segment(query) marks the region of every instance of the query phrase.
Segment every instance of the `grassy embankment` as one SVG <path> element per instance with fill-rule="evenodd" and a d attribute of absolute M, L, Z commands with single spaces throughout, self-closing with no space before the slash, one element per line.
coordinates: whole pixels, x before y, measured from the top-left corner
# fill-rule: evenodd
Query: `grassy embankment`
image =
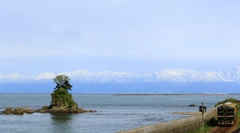
<path fill-rule="evenodd" d="M 204 125 L 204 132 L 208 132 L 218 125 L 217 120 L 217 118 L 212 118 L 209 122 Z M 240 110 L 240 105 L 238 100 L 233 98 L 229 98 L 216 104 L 215 107 L 220 104 L 222 104 L 228 102 L 236 103 L 238 104 L 237 107 L 238 109 L 237 118 L 240 119 L 240 113 L 239 108 Z M 189 132 L 187 133 L 198 133 L 200 132 L 200 128 L 197 129 L 193 131 Z M 240 126 L 240 121 L 238 121 L 238 125 L 237 128 L 239 128 Z"/>

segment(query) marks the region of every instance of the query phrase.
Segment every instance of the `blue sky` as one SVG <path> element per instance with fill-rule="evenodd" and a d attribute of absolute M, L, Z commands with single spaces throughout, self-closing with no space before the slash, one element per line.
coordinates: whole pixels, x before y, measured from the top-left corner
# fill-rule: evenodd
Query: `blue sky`
<path fill-rule="evenodd" d="M 63 0 L 13 0 L 9 1 L 5 0 L 0 0 L 0 74 L 10 74 L 15 72 L 34 75 L 45 72 L 52 72 L 57 73 L 82 69 L 95 72 L 100 71 L 126 71 L 142 73 L 149 72 L 153 72 L 167 68 L 172 68 L 191 69 L 199 71 L 207 71 L 229 69 L 240 65 L 240 9 L 240 1 L 206 0 L 197 1 L 189 0 L 153 0 L 149 1 L 143 0 L 69 0 L 71 1 Z"/>

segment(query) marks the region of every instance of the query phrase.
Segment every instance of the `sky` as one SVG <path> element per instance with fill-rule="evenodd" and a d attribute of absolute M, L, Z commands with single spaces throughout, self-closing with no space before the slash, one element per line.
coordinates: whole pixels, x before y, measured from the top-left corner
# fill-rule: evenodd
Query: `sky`
<path fill-rule="evenodd" d="M 86 70 L 94 72 L 103 71 L 124 71 L 141 73 L 154 72 L 168 68 L 177 69 L 190 69 L 198 71 L 215 71 L 234 68 L 240 65 L 240 9 L 240 1 L 234 0 L 230 1 L 218 0 L 202 0 L 200 1 L 190 0 L 101 0 L 18 0 L 0 0 L 0 74 L 5 74 L 18 73 L 32 75 L 48 72 L 58 73 L 79 70 Z"/>

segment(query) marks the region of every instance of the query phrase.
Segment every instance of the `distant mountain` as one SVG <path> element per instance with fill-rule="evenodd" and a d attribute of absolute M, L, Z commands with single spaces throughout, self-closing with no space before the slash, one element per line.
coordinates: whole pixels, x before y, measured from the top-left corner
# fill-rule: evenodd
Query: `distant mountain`
<path fill-rule="evenodd" d="M 118 83 L 129 83 L 142 82 L 146 83 L 155 82 L 153 83 L 160 82 L 167 82 L 182 83 L 205 82 L 240 82 L 240 66 L 230 70 L 221 71 L 217 72 L 216 71 L 202 72 L 192 70 L 174 69 L 164 69 L 164 70 L 153 73 L 143 73 L 143 74 L 128 72 L 122 71 L 124 72 L 112 72 L 108 71 L 96 72 L 92 72 L 84 70 L 80 70 L 72 72 L 65 72 L 57 74 L 52 73 L 50 72 L 42 73 L 38 75 L 34 76 L 30 75 L 25 75 L 17 73 L 12 74 L 8 75 L 4 74 L 0 74 L 0 82 L 1 84 L 8 83 L 15 83 L 38 82 L 52 82 L 56 75 L 64 74 L 70 77 L 71 81 L 82 83 Z"/>
<path fill-rule="evenodd" d="M 213 71 L 209 72 L 201 72 L 192 70 L 174 69 L 166 69 L 153 73 L 143 73 L 143 74 L 128 72 L 111 72 L 107 71 L 97 72 L 92 72 L 84 70 L 80 70 L 72 72 L 67 72 L 56 74 L 49 72 L 43 73 L 35 76 L 16 73 L 8 75 L 0 74 L 0 93 L 51 93 L 56 85 L 52 82 L 56 75 L 64 74 L 70 77 L 73 88 L 71 92 L 76 93 L 159 93 L 172 94 L 195 93 L 206 93 L 210 94 L 223 93 L 240 93 L 239 87 L 240 85 L 240 67 L 229 70 L 221 71 L 217 72 Z"/>

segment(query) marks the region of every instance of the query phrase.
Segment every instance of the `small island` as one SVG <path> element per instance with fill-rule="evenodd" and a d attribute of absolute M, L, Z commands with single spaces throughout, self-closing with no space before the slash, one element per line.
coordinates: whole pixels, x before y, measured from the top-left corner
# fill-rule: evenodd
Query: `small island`
<path fill-rule="evenodd" d="M 53 80 L 55 84 L 56 82 L 56 87 L 55 87 L 53 92 L 51 95 L 51 104 L 48 106 L 46 105 L 41 108 L 42 109 L 31 110 L 31 109 L 27 107 L 28 108 L 19 107 L 21 108 L 14 108 L 10 107 L 5 109 L 3 112 L 5 114 L 21 114 L 19 115 L 26 113 L 31 114 L 35 112 L 40 113 L 77 113 L 92 112 L 96 112 L 96 110 L 85 110 L 81 108 L 79 108 L 77 103 L 73 100 L 72 95 L 67 91 L 71 91 L 72 85 L 69 83 L 70 79 L 68 76 L 62 75 L 57 75 Z"/>

